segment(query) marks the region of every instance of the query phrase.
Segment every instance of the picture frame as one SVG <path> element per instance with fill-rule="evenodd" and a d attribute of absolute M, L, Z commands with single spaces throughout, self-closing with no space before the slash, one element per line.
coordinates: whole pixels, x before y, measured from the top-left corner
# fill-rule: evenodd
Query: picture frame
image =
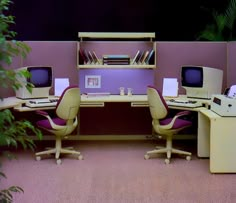
<path fill-rule="evenodd" d="M 85 75 L 85 88 L 101 88 L 101 76 L 99 75 Z"/>

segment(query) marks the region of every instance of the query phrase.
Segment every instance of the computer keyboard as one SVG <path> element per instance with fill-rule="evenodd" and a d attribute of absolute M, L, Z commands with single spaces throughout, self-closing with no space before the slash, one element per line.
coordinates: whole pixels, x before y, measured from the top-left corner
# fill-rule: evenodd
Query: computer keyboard
<path fill-rule="evenodd" d="M 166 101 L 167 105 L 172 106 L 191 108 L 201 107 L 202 105 L 202 103 L 197 101 L 191 100 L 186 100 L 174 99 L 170 99 L 172 100 L 168 100 Z"/>
<path fill-rule="evenodd" d="M 55 98 L 50 99 L 46 98 L 47 99 L 35 99 L 29 100 L 24 104 L 28 107 L 34 108 L 41 107 L 51 107 L 56 106 L 59 99 Z"/>

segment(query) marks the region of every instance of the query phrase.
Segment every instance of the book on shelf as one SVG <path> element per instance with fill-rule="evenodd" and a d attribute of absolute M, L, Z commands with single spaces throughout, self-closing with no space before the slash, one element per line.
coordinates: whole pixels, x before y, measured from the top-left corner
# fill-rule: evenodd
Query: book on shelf
<path fill-rule="evenodd" d="M 96 59 L 94 59 L 92 54 L 91 51 L 88 51 L 88 55 L 90 59 L 91 63 L 92 64 L 96 64 L 96 60 L 95 62 Z"/>
<path fill-rule="evenodd" d="M 154 64 L 154 57 L 155 51 L 153 50 L 151 50 L 145 61 L 146 64 Z"/>
<path fill-rule="evenodd" d="M 142 64 L 144 64 L 147 57 L 149 53 L 149 51 L 145 51 L 143 55 L 143 57 L 141 61 L 139 62 Z"/>
<path fill-rule="evenodd" d="M 142 56 L 142 53 L 141 50 L 138 54 L 138 55 L 135 60 L 135 64 L 138 64 L 141 56 Z"/>
<path fill-rule="evenodd" d="M 85 58 L 86 56 L 87 62 L 86 64 L 91 64 L 92 63 L 89 56 L 87 51 L 85 50 L 83 51 Z"/>
<path fill-rule="evenodd" d="M 92 55 L 96 64 L 99 64 L 99 60 L 95 52 L 96 51 L 92 51 Z"/>
<path fill-rule="evenodd" d="M 129 61 L 115 61 L 109 62 L 111 61 L 106 62 L 106 61 L 102 63 L 105 65 L 129 65 L 130 64 Z"/>
<path fill-rule="evenodd" d="M 81 48 L 79 51 L 79 64 L 82 65 L 87 63 L 87 59 L 85 55 L 84 56 L 84 52 Z"/>
<path fill-rule="evenodd" d="M 146 51 L 142 51 L 139 58 L 137 62 L 137 64 L 141 64 L 141 62 L 143 59 L 145 52 Z"/>
<path fill-rule="evenodd" d="M 103 60 L 103 64 L 106 65 L 129 65 L 130 63 L 130 61 L 128 60 Z"/>
<path fill-rule="evenodd" d="M 129 55 L 117 54 L 118 55 L 114 54 L 116 55 L 112 54 L 110 55 L 103 55 L 103 59 L 130 59 Z"/>
<path fill-rule="evenodd" d="M 131 63 L 131 64 L 135 64 L 136 62 L 136 60 L 140 53 L 140 50 L 138 50 L 135 55 Z"/>
<path fill-rule="evenodd" d="M 103 55 L 103 64 L 106 65 L 129 65 L 130 63 L 130 59 L 129 55 Z"/>

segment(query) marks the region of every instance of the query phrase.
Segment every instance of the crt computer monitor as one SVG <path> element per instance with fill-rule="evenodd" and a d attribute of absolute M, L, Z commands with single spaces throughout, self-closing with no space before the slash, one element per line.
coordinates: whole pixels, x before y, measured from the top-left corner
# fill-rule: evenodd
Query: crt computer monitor
<path fill-rule="evenodd" d="M 185 66 L 181 66 L 181 85 L 186 91 L 186 93 L 187 97 L 191 98 L 210 99 L 212 99 L 211 98 L 213 94 L 221 94 L 222 89 L 223 77 L 223 71 L 219 69 L 209 67 L 201 66 L 196 66 L 189 65 Z"/>
<path fill-rule="evenodd" d="M 26 67 L 22 67 L 17 69 L 16 71 L 25 70 L 27 70 L 31 75 L 31 77 L 29 78 L 19 77 L 19 81 L 21 82 L 22 86 L 22 87 L 17 90 L 16 91 L 16 97 L 22 99 L 41 98 L 45 98 L 49 97 L 49 92 L 52 86 L 52 76 L 53 72 L 52 67 L 46 66 L 28 66 Z M 32 89 L 32 93 L 31 93 L 27 90 L 25 86 L 26 82 L 29 82 L 33 84 L 34 86 Z"/>

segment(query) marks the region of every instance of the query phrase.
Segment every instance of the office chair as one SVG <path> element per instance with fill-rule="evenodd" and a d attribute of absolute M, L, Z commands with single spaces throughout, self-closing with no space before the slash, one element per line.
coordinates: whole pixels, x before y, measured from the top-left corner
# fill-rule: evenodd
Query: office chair
<path fill-rule="evenodd" d="M 62 139 L 71 133 L 76 128 L 78 124 L 77 115 L 79 111 L 80 103 L 80 89 L 76 86 L 70 86 L 65 89 L 60 97 L 55 110 L 55 114 L 56 116 L 52 118 L 47 112 L 43 111 L 37 111 L 38 114 L 47 118 L 36 122 L 38 127 L 47 131 L 55 135 L 55 148 L 52 148 L 45 151 L 35 153 L 36 160 L 41 160 L 41 155 L 55 154 L 56 163 L 61 165 L 60 154 L 73 154 L 78 155 L 79 160 L 84 159 L 80 152 L 76 151 L 71 147 L 67 148 L 62 148 Z"/>
<path fill-rule="evenodd" d="M 166 141 L 166 145 L 163 149 L 163 147 L 156 147 L 156 149 L 147 152 L 144 157 L 145 159 L 149 159 L 151 155 L 162 153 L 166 153 L 167 154 L 167 158 L 165 159 L 165 163 L 168 164 L 170 163 L 171 154 L 174 153 L 180 154 L 187 155 L 186 158 L 187 160 L 191 160 L 191 154 L 192 153 L 173 148 L 172 145 L 172 139 L 175 134 L 178 134 L 178 132 L 192 125 L 192 122 L 187 120 L 182 119 L 179 117 L 184 116 L 190 114 L 190 111 L 182 111 L 176 114 L 173 118 L 168 116 L 169 112 L 168 107 L 163 97 L 159 91 L 154 87 L 152 86 L 148 86 L 147 91 L 147 92 L 149 107 L 152 119 L 152 124 L 154 132 L 158 134 L 159 136 L 164 137 L 165 137 Z"/>

